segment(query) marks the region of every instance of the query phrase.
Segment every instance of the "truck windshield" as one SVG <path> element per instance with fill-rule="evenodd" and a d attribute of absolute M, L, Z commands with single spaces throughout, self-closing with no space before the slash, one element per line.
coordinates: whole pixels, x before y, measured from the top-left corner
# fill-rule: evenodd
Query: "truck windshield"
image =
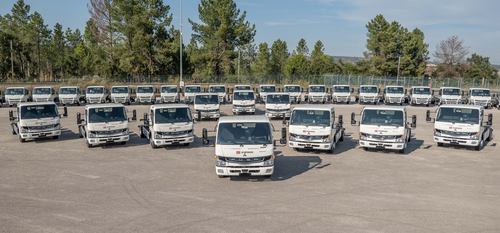
<path fill-rule="evenodd" d="M 442 89 L 442 95 L 459 95 L 459 96 L 461 95 L 460 91 L 462 90 L 458 89 Z"/>
<path fill-rule="evenodd" d="M 58 113 L 57 106 L 53 104 L 49 105 L 42 105 L 26 106 L 22 106 L 20 110 L 21 110 L 21 119 L 30 119 L 47 118 L 58 117 Z"/>
<path fill-rule="evenodd" d="M 368 109 L 363 111 L 362 117 L 361 124 L 370 125 L 381 125 L 400 126 L 404 126 L 403 111 L 393 110 L 374 110 Z"/>
<path fill-rule="evenodd" d="M 276 87 L 274 86 L 261 86 L 260 88 L 260 92 L 274 92 L 276 91 Z"/>
<path fill-rule="evenodd" d="M 218 104 L 219 102 L 218 96 L 216 95 L 197 95 L 195 99 L 195 104 Z"/>
<path fill-rule="evenodd" d="M 360 90 L 361 93 L 376 93 L 378 92 L 377 87 L 361 87 Z"/>
<path fill-rule="evenodd" d="M 75 88 L 60 88 L 59 90 L 59 94 L 77 94 L 77 89 Z"/>
<path fill-rule="evenodd" d="M 235 86 L 235 90 L 251 90 L 250 86 Z"/>
<path fill-rule="evenodd" d="M 300 86 L 285 86 L 285 92 L 300 92 L 301 90 L 300 91 Z"/>
<path fill-rule="evenodd" d="M 209 92 L 214 93 L 224 93 L 225 91 L 225 87 L 223 86 L 213 86 L 209 87 Z"/>
<path fill-rule="evenodd" d="M 290 103 L 290 99 L 288 93 L 287 95 L 281 94 L 273 94 L 271 95 L 267 95 L 267 98 L 266 103 L 273 104 L 288 104 Z"/>
<path fill-rule="evenodd" d="M 234 100 L 252 100 L 256 99 L 254 97 L 254 93 L 252 92 L 234 92 Z"/>
<path fill-rule="evenodd" d="M 164 108 L 162 109 L 156 109 L 155 114 L 155 123 L 157 124 L 168 123 L 187 122 L 191 122 L 192 120 L 191 112 L 189 108 Z"/>
<path fill-rule="evenodd" d="M 51 88 L 36 88 L 33 90 L 33 94 L 51 94 Z"/>
<path fill-rule="evenodd" d="M 195 86 L 187 86 L 185 89 L 185 93 L 201 93 L 201 87 L 197 86 L 199 87 Z"/>
<path fill-rule="evenodd" d="M 386 92 L 392 94 L 404 94 L 404 88 L 402 87 L 387 87 Z"/>
<path fill-rule="evenodd" d="M 153 87 L 137 87 L 137 93 L 154 93 Z"/>
<path fill-rule="evenodd" d="M 310 92 L 325 92 L 325 87 L 323 86 L 310 86 L 309 89 Z"/>
<path fill-rule="evenodd" d="M 127 94 L 129 92 L 128 87 L 112 87 L 112 93 L 119 94 Z"/>
<path fill-rule="evenodd" d="M 478 89 L 476 90 L 472 90 L 472 96 L 491 96 L 490 91 L 491 90 L 484 90 Z"/>
<path fill-rule="evenodd" d="M 239 144 L 237 145 L 246 144 L 271 144 L 272 142 L 271 132 L 269 123 L 248 123 L 221 123 L 219 126 L 217 139 L 219 144 L 227 145 L 234 144 Z"/>
<path fill-rule="evenodd" d="M 347 93 L 351 90 L 349 90 L 349 86 L 335 86 L 334 88 L 334 92 L 341 93 Z"/>
<path fill-rule="evenodd" d="M 100 87 L 90 87 L 92 88 L 87 88 L 87 89 L 86 93 L 89 94 L 103 94 L 104 92 L 104 88 Z"/>
<path fill-rule="evenodd" d="M 126 121 L 127 119 L 126 115 L 126 111 L 124 107 L 110 107 L 108 108 L 93 108 L 89 109 L 89 123 L 109 122 L 118 121 Z"/>
<path fill-rule="evenodd" d="M 441 107 L 438 111 L 436 119 L 436 121 L 447 122 L 477 124 L 479 123 L 479 110 L 477 109 L 459 108 L 455 108 Z"/>
<path fill-rule="evenodd" d="M 5 94 L 8 95 L 23 95 L 23 90 L 25 89 L 21 88 L 9 88 L 7 89 Z"/>
<path fill-rule="evenodd" d="M 430 88 L 414 88 L 413 90 L 413 94 L 423 94 L 430 95 L 431 93 L 431 92 Z"/>
<path fill-rule="evenodd" d="M 319 110 L 293 110 L 292 117 L 290 123 L 290 125 L 296 125 L 317 126 L 330 126 L 330 113 L 329 111 Z"/>
<path fill-rule="evenodd" d="M 177 90 L 177 86 L 170 86 L 166 87 L 162 87 L 161 90 L 162 93 L 175 93 L 179 92 Z"/>

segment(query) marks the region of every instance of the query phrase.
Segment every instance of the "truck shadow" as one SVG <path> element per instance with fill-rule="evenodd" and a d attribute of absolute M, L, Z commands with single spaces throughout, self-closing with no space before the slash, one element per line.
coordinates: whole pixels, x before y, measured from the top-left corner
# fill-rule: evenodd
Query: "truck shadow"
<path fill-rule="evenodd" d="M 440 147 L 445 148 L 447 148 L 461 150 L 465 150 L 476 151 L 474 146 L 470 146 L 456 145 L 444 144 L 444 145 Z M 489 146 L 496 147 L 497 143 L 493 143 L 492 141 L 484 141 L 483 146 L 483 148 Z"/>
<path fill-rule="evenodd" d="M 333 154 L 330 155 L 332 155 L 336 154 L 340 154 L 356 148 L 358 143 L 358 139 L 353 139 L 352 136 L 357 134 L 349 133 L 344 133 L 344 140 L 340 142 L 340 140 L 337 144 Z M 325 150 L 304 149 L 300 149 L 299 151 L 294 152 L 298 154 L 303 154 L 307 153 L 312 154 L 320 154 L 329 155 Z"/>
<path fill-rule="evenodd" d="M 33 142 L 38 143 L 47 143 L 59 141 L 66 141 L 71 140 L 80 139 L 78 133 L 74 133 L 73 131 L 66 129 L 62 129 L 61 132 L 61 134 L 58 139 L 53 139 L 52 137 L 38 138 L 33 140 Z"/>
<path fill-rule="evenodd" d="M 424 141 L 413 138 L 412 137 L 411 142 L 408 143 L 407 148 L 405 154 L 409 154 L 421 148 L 424 143 Z M 370 152 L 388 153 L 399 154 L 398 150 L 382 149 L 371 149 L 371 148 L 367 150 Z M 424 148 L 422 148 L 423 149 L 428 149 L 428 147 Z M 403 155 L 402 153 L 401 155 Z"/>

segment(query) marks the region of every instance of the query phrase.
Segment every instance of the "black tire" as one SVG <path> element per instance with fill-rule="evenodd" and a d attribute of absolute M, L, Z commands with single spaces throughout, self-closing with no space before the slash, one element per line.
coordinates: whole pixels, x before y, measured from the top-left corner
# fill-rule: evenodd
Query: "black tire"
<path fill-rule="evenodd" d="M 129 105 L 131 105 L 131 102 L 129 101 L 126 103 Z"/>
<path fill-rule="evenodd" d="M 294 151 L 298 152 L 299 150 L 299 148 L 293 148 Z"/>
<path fill-rule="evenodd" d="M 443 143 L 439 142 L 437 142 L 437 146 L 440 147 L 444 146 L 443 145 Z"/>
<path fill-rule="evenodd" d="M 79 129 L 78 128 L 79 132 L 79 138 L 83 138 L 84 136 L 82 132 L 81 127 L 78 127 Z"/>
<path fill-rule="evenodd" d="M 476 151 L 480 151 L 482 149 L 484 142 L 482 138 L 481 137 L 481 142 L 480 140 L 479 145 L 474 147 Z"/>
<path fill-rule="evenodd" d="M 402 103 L 401 101 L 400 106 L 403 106 L 403 102 Z"/>
<path fill-rule="evenodd" d="M 348 105 L 351 103 L 349 101 L 345 103 Z"/>
<path fill-rule="evenodd" d="M 368 148 L 367 147 L 363 147 L 364 152 L 365 151 L 368 151 Z"/>
<path fill-rule="evenodd" d="M 143 129 L 144 128 L 140 127 L 140 138 L 146 138 L 146 136 L 143 131 Z"/>
<path fill-rule="evenodd" d="M 191 143 L 185 143 L 182 145 L 187 146 L 191 145 L 189 144 Z"/>
<path fill-rule="evenodd" d="M 334 153 L 334 149 L 333 148 L 328 150 L 327 149 L 327 153 L 332 154 Z"/>
<path fill-rule="evenodd" d="M 398 151 L 400 154 L 405 154 L 406 150 L 406 148 L 402 149 Z"/>
<path fill-rule="evenodd" d="M 490 130 L 487 140 L 488 141 L 494 140 L 493 139 L 493 133 L 491 129 Z"/>
<path fill-rule="evenodd" d="M 53 139 L 58 139 L 60 137 L 58 136 L 53 136 Z"/>
<path fill-rule="evenodd" d="M 157 149 L 158 147 L 158 146 L 154 144 L 154 139 L 153 141 L 152 136 L 151 134 L 150 143 L 150 144 L 153 149 Z"/>
<path fill-rule="evenodd" d="M 87 148 L 92 148 L 92 144 L 91 144 L 86 141 Z"/>
<path fill-rule="evenodd" d="M 124 145 L 128 142 L 124 141 L 119 143 L 122 145 Z"/>
<path fill-rule="evenodd" d="M 15 132 L 14 127 L 15 126 L 11 125 L 11 130 L 13 135 L 16 135 L 16 130 Z"/>
<path fill-rule="evenodd" d="M 411 140 L 411 130 L 410 130 L 407 137 L 409 138 L 407 138 L 408 140 L 406 141 L 410 142 Z"/>
<path fill-rule="evenodd" d="M 375 105 L 378 103 L 376 102 L 372 103 Z"/>
<path fill-rule="evenodd" d="M 323 101 L 322 104 L 325 104 L 325 101 Z"/>
<path fill-rule="evenodd" d="M 426 104 L 426 107 L 429 107 L 429 104 Z"/>
<path fill-rule="evenodd" d="M 19 138 L 20 142 L 22 143 L 26 142 L 26 140 L 20 137 Z"/>
<path fill-rule="evenodd" d="M 62 104 L 62 106 L 66 106 L 66 104 Z"/>
<path fill-rule="evenodd" d="M 299 99 L 298 103 L 299 105 L 301 101 Z"/>
<path fill-rule="evenodd" d="M 227 176 L 222 175 L 218 175 L 219 178 L 225 178 Z"/>
<path fill-rule="evenodd" d="M 81 106 L 81 105 L 80 101 L 77 101 L 77 106 Z"/>
<path fill-rule="evenodd" d="M 255 112 L 252 112 L 251 115 L 255 115 Z"/>
<path fill-rule="evenodd" d="M 264 178 L 271 178 L 271 175 L 265 175 Z"/>
<path fill-rule="evenodd" d="M 339 141 L 344 141 L 344 132 L 342 132 L 341 137 L 340 136 Z"/>

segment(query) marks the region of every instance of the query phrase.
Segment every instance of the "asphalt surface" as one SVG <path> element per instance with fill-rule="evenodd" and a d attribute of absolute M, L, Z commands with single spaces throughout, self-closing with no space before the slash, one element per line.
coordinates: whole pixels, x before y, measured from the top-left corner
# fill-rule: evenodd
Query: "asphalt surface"
<path fill-rule="evenodd" d="M 352 103 L 334 105 L 337 113 L 344 116 L 346 135 L 333 154 L 317 151 L 295 151 L 279 144 L 276 148 L 275 172 L 270 179 L 241 177 L 219 178 L 215 172 L 214 147 L 201 145 L 201 128 L 213 129 L 217 121 L 204 121 L 195 124 L 196 141 L 187 147 L 177 146 L 152 149 L 147 140 L 138 136 L 139 121 L 131 123 L 131 140 L 125 145 L 117 144 L 88 148 L 77 133 L 76 112 L 83 112 L 84 106 L 68 106 L 69 117 L 62 119 L 63 132 L 59 140 L 44 139 L 22 143 L 11 133 L 7 107 L 0 108 L 0 210 L 0 232 L 500 232 L 500 161 L 496 137 L 480 151 L 462 147 L 437 147 L 432 138 L 433 124 L 425 123 L 425 111 L 436 107 L 415 106 L 407 107 L 409 115 L 417 115 L 418 123 L 406 154 L 400 154 L 394 151 L 363 150 L 357 147 L 359 127 L 349 125 L 351 112 L 359 113 L 364 106 Z M 493 115 L 493 128 L 500 127 L 500 110 L 485 110 Z M 130 105 L 128 110 L 136 109 L 140 119 L 150 105 Z M 232 105 L 222 105 L 222 113 L 231 114 Z M 274 128 L 281 129 L 281 120 L 273 120 Z M 264 105 L 257 105 L 258 114 L 264 114 Z M 281 134 L 275 131 L 275 139 Z"/>

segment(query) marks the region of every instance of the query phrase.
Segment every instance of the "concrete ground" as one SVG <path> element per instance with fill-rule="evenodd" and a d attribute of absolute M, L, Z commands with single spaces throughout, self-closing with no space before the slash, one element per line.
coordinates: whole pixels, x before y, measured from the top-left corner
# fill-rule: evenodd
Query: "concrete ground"
<path fill-rule="evenodd" d="M 0 232 L 7 232 L 500 232 L 500 159 L 497 151 L 497 138 L 490 142 L 480 151 L 462 147 L 437 147 L 433 140 L 433 124 L 425 123 L 425 111 L 436 107 L 415 106 L 407 107 L 409 115 L 417 114 L 418 124 L 406 155 L 391 151 L 363 150 L 357 147 L 358 127 L 349 125 L 351 112 L 359 113 L 364 106 L 352 103 L 335 105 L 336 113 L 344 116 L 346 135 L 333 154 L 314 151 L 294 151 L 289 147 L 278 145 L 276 150 L 275 172 L 271 179 L 240 177 L 219 179 L 215 172 L 214 147 L 203 146 L 200 139 L 202 128 L 214 129 L 216 121 L 204 121 L 195 124 L 196 141 L 187 147 L 179 146 L 152 149 L 146 140 L 138 136 L 139 121 L 131 123 L 131 140 L 125 145 L 117 144 L 88 148 L 77 133 L 76 112 L 83 112 L 84 107 L 69 106 L 69 117 L 62 119 L 63 132 L 59 140 L 44 139 L 22 143 L 10 131 L 7 106 L 0 109 L 0 162 Z M 493 128 L 500 127 L 500 111 L 494 108 L 485 112 L 494 114 Z M 140 119 L 150 105 L 130 105 L 128 110 L 136 109 Z M 222 105 L 222 113 L 231 114 L 232 105 Z M 264 115 L 264 105 L 258 105 L 257 115 Z M 277 130 L 282 128 L 280 119 L 272 122 Z M 281 134 L 276 131 L 275 139 Z"/>

